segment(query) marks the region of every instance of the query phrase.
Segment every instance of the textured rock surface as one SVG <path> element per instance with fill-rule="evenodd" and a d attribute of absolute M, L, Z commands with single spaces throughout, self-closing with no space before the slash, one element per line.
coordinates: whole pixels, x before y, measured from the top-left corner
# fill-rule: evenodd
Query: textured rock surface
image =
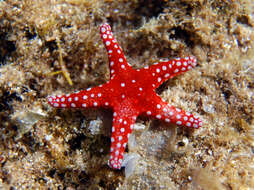
<path fill-rule="evenodd" d="M 254 106 L 254 52 L 253 48 L 254 34 L 254 4 L 252 0 L 238 1 L 223 1 L 183 0 L 175 1 L 151 0 L 147 1 L 125 0 L 114 1 L 107 0 L 23 1 L 8 0 L 0 2 L 0 154 L 0 187 L 7 189 L 12 187 L 19 188 L 86 189 L 236 189 L 254 189 L 254 174 L 253 170 L 254 160 Z M 98 26 L 105 21 L 109 23 L 128 60 L 132 66 L 137 68 L 152 64 L 162 58 L 184 57 L 191 54 L 197 57 L 198 65 L 194 70 L 171 80 L 159 87 L 157 92 L 167 102 L 185 110 L 200 114 L 204 122 L 204 127 L 194 131 L 185 129 L 146 118 L 138 118 L 137 122 L 142 128 L 136 132 L 128 146 L 129 158 L 136 167 L 127 164 L 127 179 L 124 170 L 114 172 L 108 166 L 112 112 L 108 110 L 54 110 L 46 103 L 46 97 L 51 94 L 61 94 L 98 85 L 108 80 L 109 74 L 106 52 L 99 36 Z M 92 125 L 98 125 L 92 130 Z"/>

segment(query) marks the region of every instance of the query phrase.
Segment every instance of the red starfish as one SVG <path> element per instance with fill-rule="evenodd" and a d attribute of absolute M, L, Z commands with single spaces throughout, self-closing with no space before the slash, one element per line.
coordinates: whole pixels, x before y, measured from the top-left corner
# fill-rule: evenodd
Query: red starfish
<path fill-rule="evenodd" d="M 60 108 L 77 108 L 100 107 L 113 108 L 113 122 L 109 165 L 115 169 L 120 169 L 122 164 L 124 152 L 130 135 L 132 131 L 135 121 L 138 115 L 143 114 L 149 116 L 179 125 L 196 128 L 202 127 L 202 121 L 197 117 L 189 113 L 174 107 L 165 102 L 156 94 L 155 89 L 160 86 L 163 82 L 192 68 L 196 65 L 196 59 L 192 57 L 180 58 L 173 60 L 164 60 L 154 64 L 152 66 L 134 70 L 128 63 L 124 55 L 122 50 L 114 38 L 109 25 L 104 23 L 100 28 L 101 37 L 108 53 L 110 70 L 110 81 L 102 85 L 71 94 L 58 96 L 52 96 L 48 98 L 49 102 L 53 107 Z"/>

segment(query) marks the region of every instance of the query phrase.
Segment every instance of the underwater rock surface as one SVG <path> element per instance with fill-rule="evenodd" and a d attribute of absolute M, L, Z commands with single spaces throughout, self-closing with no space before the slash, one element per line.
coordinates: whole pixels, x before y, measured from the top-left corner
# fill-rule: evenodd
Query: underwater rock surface
<path fill-rule="evenodd" d="M 63 0 L 59 1 L 45 0 L 31 1 L 6 0 L 0 2 L 0 171 L 0 189 L 7 189 L 115 189 L 223 189 L 227 190 L 254 189 L 254 49 L 254 2 L 250 0 L 223 1 L 186 0 L 173 1 L 161 0 L 118 0 Z M 128 153 L 126 159 L 126 168 L 119 171 L 112 170 L 107 165 L 109 154 L 110 138 L 112 122 L 112 111 L 99 109 L 87 110 L 80 109 L 68 110 L 58 110 L 50 107 L 46 99 L 48 95 L 68 93 L 104 83 L 109 79 L 108 61 L 106 52 L 99 36 L 99 25 L 105 22 L 109 23 L 130 64 L 137 69 L 152 64 L 162 58 L 184 57 L 190 55 L 196 56 L 198 61 L 196 68 L 165 83 L 157 89 L 157 93 L 167 102 L 175 106 L 200 115 L 204 122 L 203 127 L 197 130 L 190 130 L 147 118 L 138 118 L 137 125 L 128 147 Z"/>

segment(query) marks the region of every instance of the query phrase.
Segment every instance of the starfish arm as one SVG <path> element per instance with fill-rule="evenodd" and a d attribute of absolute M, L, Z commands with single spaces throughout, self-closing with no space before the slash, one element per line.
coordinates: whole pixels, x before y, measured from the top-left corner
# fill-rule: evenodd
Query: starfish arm
<path fill-rule="evenodd" d="M 59 108 L 81 108 L 102 106 L 103 107 L 108 107 L 110 104 L 110 98 L 108 97 L 107 88 L 105 88 L 106 84 L 105 85 L 101 85 L 97 87 L 91 88 L 70 94 L 63 95 L 51 96 L 48 99 L 49 104 L 54 107 Z"/>
<path fill-rule="evenodd" d="M 132 115 L 126 116 L 127 115 L 123 113 L 125 112 L 114 112 L 113 116 L 114 116 L 112 129 L 111 144 L 110 151 L 110 155 L 109 166 L 112 168 L 116 169 L 120 169 L 121 168 L 124 154 L 128 141 L 128 139 L 132 131 L 135 121 L 137 117 L 136 115 Z"/>
<path fill-rule="evenodd" d="M 117 73 L 124 72 L 126 72 L 126 70 L 131 69 L 131 66 L 128 64 L 123 52 L 121 48 L 114 37 L 112 31 L 111 32 L 111 27 L 107 24 L 102 24 L 100 28 L 100 31 L 101 37 L 106 48 L 108 53 L 109 62 L 110 74 L 111 77 Z"/>
<path fill-rule="evenodd" d="M 146 67 L 140 70 L 141 74 L 142 72 L 146 75 L 150 75 L 150 78 L 151 82 L 155 88 L 159 87 L 163 82 L 173 77 L 189 70 L 196 66 L 196 58 L 195 58 L 191 56 L 189 57 L 182 58 L 178 58 L 171 60 L 164 60 L 166 61 L 161 60 L 160 62 L 154 64 L 149 67 Z"/>
<path fill-rule="evenodd" d="M 148 108 L 146 112 L 145 110 L 145 115 L 150 116 L 152 116 L 158 119 L 163 120 L 166 122 L 168 122 L 183 126 L 194 128 L 198 128 L 202 126 L 202 120 L 190 113 L 170 105 L 165 102 L 162 101 L 161 98 L 156 95 L 157 96 L 156 101 L 153 102 L 149 109 Z"/>

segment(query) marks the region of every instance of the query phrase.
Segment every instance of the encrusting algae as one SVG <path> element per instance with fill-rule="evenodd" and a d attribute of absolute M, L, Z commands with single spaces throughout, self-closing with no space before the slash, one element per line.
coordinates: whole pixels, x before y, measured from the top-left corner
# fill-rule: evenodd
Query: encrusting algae
<path fill-rule="evenodd" d="M 177 1 L 157 0 L 144 1 L 128 0 L 95 0 L 27 1 L 8 0 L 0 2 L 0 130 L 0 188 L 5 189 L 45 189 L 197 189 L 254 189 L 254 146 L 254 78 L 253 55 L 254 29 L 254 2 L 250 0 L 241 1 L 203 0 L 181 0 Z M 91 110 L 55 110 L 48 105 L 46 97 L 52 94 L 61 94 L 96 86 L 108 81 L 109 75 L 107 55 L 98 32 L 98 27 L 105 22 L 109 23 L 130 64 L 135 68 L 142 68 L 158 61 L 162 58 L 184 57 L 193 54 L 197 59 L 198 66 L 191 71 L 168 81 L 157 89 L 157 93 L 168 103 L 185 110 L 199 114 L 204 122 L 202 127 L 196 130 L 191 130 L 142 117 L 137 119 L 135 130 L 128 145 L 129 160 L 125 170 L 115 171 L 106 166 L 109 155 L 110 139 L 113 113 L 108 110 L 97 109 Z"/>

